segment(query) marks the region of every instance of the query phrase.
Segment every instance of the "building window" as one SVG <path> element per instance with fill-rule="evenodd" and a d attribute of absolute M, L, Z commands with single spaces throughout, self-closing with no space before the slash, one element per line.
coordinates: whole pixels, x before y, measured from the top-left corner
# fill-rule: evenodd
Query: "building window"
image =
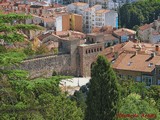
<path fill-rule="evenodd" d="M 94 40 L 92 37 L 92 42 L 93 44 Z"/>
<path fill-rule="evenodd" d="M 160 85 L 160 80 L 158 80 L 158 85 Z"/>
<path fill-rule="evenodd" d="M 96 52 L 96 49 L 94 49 L 94 52 Z"/>
<path fill-rule="evenodd" d="M 137 82 L 141 82 L 141 77 L 139 76 L 137 76 L 136 79 Z"/>
<path fill-rule="evenodd" d="M 61 41 L 59 44 L 60 49 L 61 48 L 63 48 L 63 45 Z"/>
<path fill-rule="evenodd" d="M 93 49 L 91 50 L 92 52 L 93 54 Z"/>
<path fill-rule="evenodd" d="M 148 86 L 152 85 L 152 76 L 143 76 L 143 80 L 142 78 L 143 82 L 147 83 L 146 84 L 146 86 Z"/>
<path fill-rule="evenodd" d="M 100 51 L 102 51 L 102 48 L 100 48 Z"/>
<path fill-rule="evenodd" d="M 158 75 L 160 75 L 160 69 L 158 69 Z"/>
<path fill-rule="evenodd" d="M 148 66 L 148 67 L 152 67 L 153 65 L 153 63 L 149 63 Z"/>
<path fill-rule="evenodd" d="M 131 66 L 132 62 L 130 62 L 129 61 L 128 66 Z"/>
<path fill-rule="evenodd" d="M 88 51 L 86 49 L 86 54 L 88 54 Z"/>
<path fill-rule="evenodd" d="M 133 76 L 129 75 L 128 76 L 128 80 L 132 80 L 133 78 Z"/>

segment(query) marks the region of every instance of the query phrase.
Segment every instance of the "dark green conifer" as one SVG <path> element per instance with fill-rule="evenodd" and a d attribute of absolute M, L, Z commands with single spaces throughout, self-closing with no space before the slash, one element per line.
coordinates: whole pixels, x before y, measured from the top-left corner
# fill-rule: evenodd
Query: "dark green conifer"
<path fill-rule="evenodd" d="M 117 112 L 119 96 L 119 94 L 117 82 L 117 78 L 115 73 L 111 67 L 109 62 L 108 62 L 104 56 L 98 56 L 98 58 L 96 62 L 92 65 L 91 74 L 91 79 L 90 81 L 91 83 L 88 96 L 87 99 L 87 104 L 86 117 L 85 115 L 86 120 L 113 120 Z"/>

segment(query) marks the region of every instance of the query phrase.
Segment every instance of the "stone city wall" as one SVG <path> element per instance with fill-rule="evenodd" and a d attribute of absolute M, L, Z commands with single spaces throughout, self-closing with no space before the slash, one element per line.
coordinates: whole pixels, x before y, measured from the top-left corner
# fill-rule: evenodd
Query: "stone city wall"
<path fill-rule="evenodd" d="M 52 76 L 52 75 L 55 70 L 58 74 L 67 75 L 71 75 L 76 76 L 76 65 L 71 63 L 71 55 L 69 54 L 64 54 L 62 55 L 57 55 L 45 56 L 38 58 L 34 58 L 23 61 L 20 67 L 24 70 L 30 71 L 29 72 L 29 74 L 31 78 L 42 77 L 48 77 Z"/>

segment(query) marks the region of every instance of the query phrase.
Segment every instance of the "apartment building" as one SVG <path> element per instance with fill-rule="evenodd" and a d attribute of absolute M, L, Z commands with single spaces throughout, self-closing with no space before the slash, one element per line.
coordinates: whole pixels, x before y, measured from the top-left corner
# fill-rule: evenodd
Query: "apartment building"
<path fill-rule="evenodd" d="M 72 30 L 82 32 L 83 30 L 82 29 L 83 21 L 82 23 L 83 20 L 81 15 L 75 14 L 72 13 L 72 14 L 67 13 L 67 14 L 57 16 L 56 19 L 55 25 L 56 29 L 54 30 L 59 31 L 63 31 Z"/>
<path fill-rule="evenodd" d="M 98 27 L 100 28 L 107 25 L 108 26 L 116 27 L 117 29 L 118 16 L 117 12 L 110 10 L 102 9 L 102 5 L 95 5 L 91 7 L 84 10 L 83 19 L 84 25 L 83 23 L 83 28 L 84 32 L 89 33 L 91 33 L 93 28 Z"/>
<path fill-rule="evenodd" d="M 95 26 L 96 19 L 95 15 L 96 11 L 103 9 L 102 8 L 102 6 L 100 5 L 96 5 L 90 8 L 88 8 L 84 10 L 83 19 L 84 25 L 83 23 L 83 28 L 84 32 L 89 33 L 91 33 L 92 30 Z"/>
<path fill-rule="evenodd" d="M 116 24 L 118 16 L 117 12 L 111 10 L 101 9 L 102 10 L 97 10 L 95 13 L 95 27 L 100 27 L 108 25 L 108 26 L 117 27 Z"/>
<path fill-rule="evenodd" d="M 91 7 L 97 4 L 103 5 L 102 6 L 102 8 L 108 9 L 112 10 L 110 9 L 114 9 L 114 10 L 118 8 L 120 5 L 121 4 L 112 0 L 74 0 L 74 2 L 84 2 L 89 4 L 90 7 L 91 5 Z M 119 0 L 119 2 L 120 2 L 120 1 Z"/>

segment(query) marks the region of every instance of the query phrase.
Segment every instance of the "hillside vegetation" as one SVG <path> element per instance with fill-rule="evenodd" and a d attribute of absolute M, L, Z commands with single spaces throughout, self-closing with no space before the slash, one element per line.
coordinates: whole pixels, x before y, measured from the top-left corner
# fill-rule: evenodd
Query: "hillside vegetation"
<path fill-rule="evenodd" d="M 158 15 L 160 15 L 160 0 L 144 0 L 146 1 L 141 1 L 133 3 L 126 4 L 121 7 L 119 12 L 120 16 L 120 21 L 121 27 L 126 27 L 131 29 L 132 28 L 136 25 L 140 26 L 141 25 L 145 24 L 146 23 L 150 23 L 154 21 L 154 20 L 158 18 Z"/>

